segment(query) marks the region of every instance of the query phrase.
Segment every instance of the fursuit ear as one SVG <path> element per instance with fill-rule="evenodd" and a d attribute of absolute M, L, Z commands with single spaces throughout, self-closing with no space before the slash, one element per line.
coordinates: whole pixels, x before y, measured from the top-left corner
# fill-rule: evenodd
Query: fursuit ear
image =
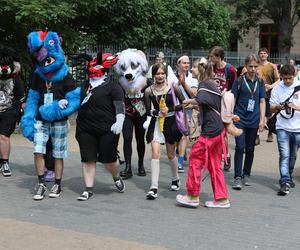
<path fill-rule="evenodd" d="M 27 37 L 27 43 L 30 53 L 31 54 L 32 54 L 36 51 L 39 50 L 37 49 L 43 46 L 43 42 L 40 36 L 39 32 L 31 32 Z"/>
<path fill-rule="evenodd" d="M 117 62 L 113 67 L 117 74 L 120 75 L 122 74 L 121 68 L 121 64 L 122 60 L 120 60 L 122 57 L 122 52 L 120 52 L 116 53 L 116 55 L 118 60 Z"/>
<path fill-rule="evenodd" d="M 55 32 L 49 31 L 47 34 L 46 39 L 45 37 L 44 47 L 49 48 L 54 47 L 56 52 L 58 52 L 62 51 L 61 45 L 60 43 L 60 39 L 57 33 Z"/>
<path fill-rule="evenodd" d="M 146 75 L 148 72 L 148 64 L 145 53 L 143 51 L 139 50 L 135 51 L 140 55 L 141 59 L 140 64 L 144 75 Z"/>

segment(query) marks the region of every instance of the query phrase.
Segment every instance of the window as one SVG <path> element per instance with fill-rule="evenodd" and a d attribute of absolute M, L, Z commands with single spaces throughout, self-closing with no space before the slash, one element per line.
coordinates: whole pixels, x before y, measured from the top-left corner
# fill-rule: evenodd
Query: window
<path fill-rule="evenodd" d="M 260 47 L 264 47 L 268 49 L 270 54 L 277 53 L 278 53 L 278 32 L 277 27 L 273 24 L 261 24 L 260 27 Z"/>

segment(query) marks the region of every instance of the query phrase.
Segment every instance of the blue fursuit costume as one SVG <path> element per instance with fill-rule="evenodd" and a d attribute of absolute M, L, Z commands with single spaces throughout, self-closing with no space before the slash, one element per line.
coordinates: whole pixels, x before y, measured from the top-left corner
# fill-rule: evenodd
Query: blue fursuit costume
<path fill-rule="evenodd" d="M 46 32 L 40 31 L 38 32 L 31 32 L 28 36 L 28 46 L 31 55 L 36 64 L 36 69 L 34 74 L 39 78 L 41 83 L 55 87 L 54 84 L 60 84 L 69 75 L 67 63 L 66 65 L 64 53 L 61 47 L 61 43 L 58 34 L 55 32 Z M 40 121 L 41 120 L 47 122 L 59 121 L 65 119 L 79 108 L 80 104 L 80 86 L 70 91 L 66 91 L 65 96 L 61 99 L 56 99 L 54 95 L 50 101 L 46 101 L 45 97 L 41 96 L 41 92 L 30 88 L 26 102 L 25 112 L 21 120 L 21 126 L 23 135 L 31 141 L 34 139 L 34 124 L 38 115 Z"/>

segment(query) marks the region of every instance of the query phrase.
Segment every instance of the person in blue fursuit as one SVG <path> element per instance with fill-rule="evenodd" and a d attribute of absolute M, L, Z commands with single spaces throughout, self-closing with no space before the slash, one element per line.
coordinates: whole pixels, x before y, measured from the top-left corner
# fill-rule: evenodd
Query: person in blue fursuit
<path fill-rule="evenodd" d="M 123 124 L 125 117 L 124 98 L 124 94 L 120 84 L 109 77 L 108 70 L 117 62 L 117 58 L 113 55 L 109 53 L 99 53 L 94 57 L 84 55 L 84 58 L 88 61 L 87 66 L 88 79 L 81 89 L 81 105 L 78 111 L 76 131 L 76 138 L 79 144 L 81 157 L 83 174 L 85 189 L 82 194 L 76 199 L 80 201 L 85 201 L 93 196 L 93 190 L 96 171 L 96 161 L 102 162 L 106 170 L 111 174 L 118 192 L 125 192 L 125 185 L 119 173 L 119 163 L 117 159 L 117 148 L 119 139 L 119 135 L 122 130 Z"/>
<path fill-rule="evenodd" d="M 21 106 L 23 102 L 24 98 L 24 94 L 23 83 L 19 75 L 20 69 L 20 57 L 13 49 L 4 47 L 0 49 L 0 171 L 2 175 L 6 177 L 11 176 L 11 170 L 9 164 L 9 158 L 11 146 L 10 145 L 10 137 L 15 129 L 16 123 L 20 117 Z"/>
<path fill-rule="evenodd" d="M 120 173 L 124 180 L 133 177 L 131 161 L 132 153 L 132 148 L 133 130 L 135 131 L 136 145 L 138 156 L 138 171 L 137 175 L 145 177 L 146 173 L 144 166 L 145 142 L 145 130 L 143 125 L 147 118 L 144 100 L 144 91 L 148 86 L 152 84 L 152 79 L 147 80 L 146 75 L 148 71 L 148 65 L 145 54 L 142 51 L 134 49 L 128 49 L 123 51 L 119 55 L 117 64 L 114 66 L 116 71 L 119 76 L 119 82 L 125 92 L 125 119 L 123 127 L 123 136 L 124 140 L 123 149 L 126 166 L 124 170 Z"/>
<path fill-rule="evenodd" d="M 46 32 L 40 31 L 38 32 L 31 32 L 28 36 L 28 45 L 30 53 L 37 66 L 32 78 L 32 83 L 28 95 L 26 103 L 25 112 L 21 120 L 21 126 L 23 135 L 31 141 L 33 141 L 34 147 L 34 159 L 38 180 L 38 184 L 33 197 L 34 200 L 42 200 L 45 196 L 47 189 L 45 185 L 44 172 L 45 163 L 44 156 L 46 152 L 46 145 L 50 136 L 53 146 L 52 154 L 55 160 L 55 182 L 50 191 L 49 197 L 54 198 L 58 197 L 62 194 L 61 182 L 63 171 L 64 163 L 63 159 L 67 157 L 67 137 L 68 125 L 67 120 L 69 115 L 76 111 L 80 105 L 80 87 L 76 87 L 75 81 L 68 71 L 68 67 L 65 61 L 64 53 L 61 47 L 59 36 L 56 32 Z"/>

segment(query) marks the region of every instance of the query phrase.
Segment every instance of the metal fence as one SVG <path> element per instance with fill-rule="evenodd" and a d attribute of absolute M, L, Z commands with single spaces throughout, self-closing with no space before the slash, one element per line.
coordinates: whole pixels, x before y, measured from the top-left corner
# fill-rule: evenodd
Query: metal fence
<path fill-rule="evenodd" d="M 85 64 L 86 62 L 82 59 L 73 59 L 78 55 L 82 53 L 86 53 L 92 55 L 94 55 L 101 51 L 104 52 L 109 52 L 115 54 L 128 48 L 117 45 L 111 44 L 113 45 L 98 45 L 88 46 L 81 48 L 77 51 L 66 55 L 70 71 L 77 83 L 83 82 L 86 78 L 85 69 Z M 175 61 L 177 56 L 184 53 L 187 53 L 192 61 L 200 57 L 208 57 L 208 50 L 198 49 L 173 49 L 164 47 L 162 48 L 152 48 L 144 48 L 143 50 L 150 65 L 154 63 L 154 59 L 157 52 L 161 51 L 165 54 L 165 59 L 170 66 L 175 70 Z M 244 65 L 244 60 L 248 53 L 240 53 L 232 51 L 225 51 L 225 61 L 237 67 Z M 269 58 L 270 61 L 276 64 L 287 63 L 288 57 L 283 55 L 277 54 L 271 54 Z M 300 55 L 290 55 L 290 57 L 294 58 L 297 64 L 300 64 Z M 23 78 L 28 79 L 28 73 L 23 71 Z"/>

